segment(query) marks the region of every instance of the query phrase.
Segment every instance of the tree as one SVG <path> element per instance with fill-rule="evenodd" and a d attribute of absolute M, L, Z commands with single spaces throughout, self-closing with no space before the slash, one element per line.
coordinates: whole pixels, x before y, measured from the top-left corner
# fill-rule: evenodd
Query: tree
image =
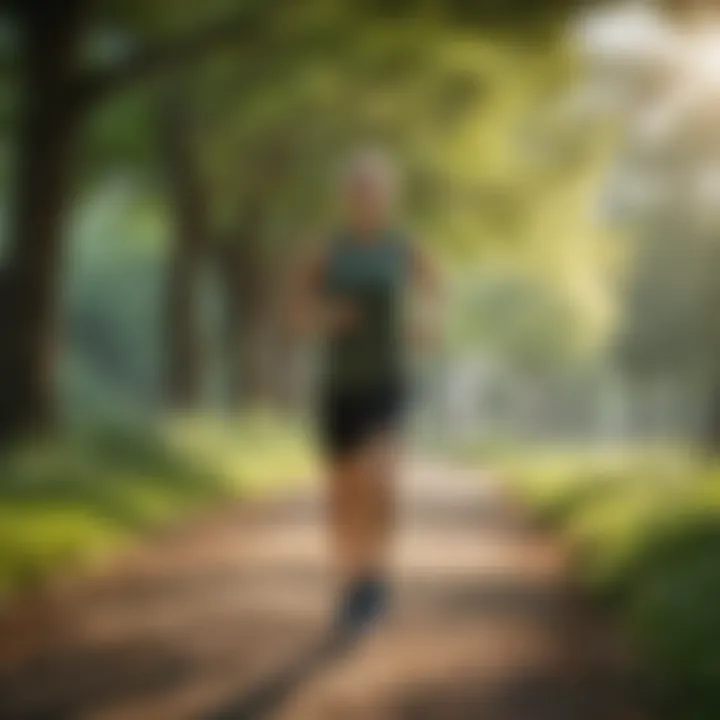
<path fill-rule="evenodd" d="M 196 406 L 201 391 L 202 369 L 201 343 L 198 337 L 198 294 L 203 272 L 209 256 L 210 229 L 206 194 L 207 190 L 198 160 L 197 145 L 191 107 L 182 88 L 175 86 L 169 89 L 160 112 L 160 130 L 167 163 L 167 173 L 174 225 L 166 279 L 165 305 L 167 340 L 165 347 L 168 398 L 173 409 L 187 410 Z"/>
<path fill-rule="evenodd" d="M 524 39 L 530 31 L 546 39 L 548 30 L 573 1 L 562 2 L 560 12 L 548 12 L 525 0 L 502 5 L 451 1 L 428 11 L 425 2 L 379 3 L 321 0 L 305 3 L 242 2 L 238 8 L 229 0 L 128 2 L 77 0 L 15 0 L 12 10 L 22 39 L 22 131 L 15 217 L 2 290 L 4 300 L 0 318 L 0 336 L 4 350 L 0 366 L 0 443 L 47 426 L 52 416 L 52 378 L 57 302 L 63 246 L 62 232 L 73 184 L 73 159 L 79 146 L 83 120 L 97 104 L 134 81 L 173 66 L 190 63 L 232 41 L 258 51 L 245 58 L 250 73 L 266 63 L 275 63 L 284 74 L 300 55 L 324 53 L 324 71 L 335 73 L 336 107 L 343 114 L 323 157 L 360 129 L 382 127 L 386 137 L 410 152 L 428 183 L 450 177 L 469 190 L 468 176 L 455 177 L 441 161 L 446 144 L 437 142 L 436 152 L 427 153 L 428 146 L 455 133 L 435 109 L 462 106 L 467 98 L 480 105 L 482 92 L 465 93 L 464 69 L 449 95 L 443 95 L 443 73 L 425 74 L 436 59 L 425 42 L 430 34 L 441 38 L 459 25 L 511 30 Z M 109 62 L 87 60 L 88 41 L 100 27 L 120 32 L 124 48 Z M 370 116 L 392 98 L 390 120 Z M 355 62 L 355 80 L 342 90 L 342 74 Z M 178 17 L 193 20 L 190 29 L 177 35 Z M 462 215 L 472 218 L 472 192 L 468 192 Z M 270 53 L 264 44 L 269 27 L 277 42 Z M 367 89 L 383 102 L 362 105 Z M 427 93 L 422 81 L 429 80 L 440 95 Z M 405 133 L 408 117 L 415 121 L 412 133 Z M 344 44 L 359 55 L 337 52 Z M 329 60 L 330 56 L 343 60 L 337 70 Z M 298 118 L 285 115 L 286 125 L 294 125 Z M 402 56 L 409 46 L 411 61 L 404 62 Z M 397 18 L 418 21 L 398 25 Z M 396 92 L 406 82 L 409 93 Z M 148 33 L 152 40 L 147 44 L 141 41 Z M 351 116 L 360 106 L 363 112 L 357 117 Z M 427 54 L 428 62 L 416 63 Z M 443 214 L 439 206 L 433 217 Z"/>
<path fill-rule="evenodd" d="M 255 8 L 172 41 L 138 52 L 113 67 L 88 70 L 81 69 L 79 54 L 91 13 L 90 0 L 19 0 L 12 5 L 21 41 L 21 95 L 24 105 L 19 120 L 19 155 L 13 223 L 1 290 L 0 331 L 3 351 L 0 357 L 0 444 L 44 430 L 52 423 L 54 354 L 58 295 L 62 259 L 64 220 L 73 185 L 73 161 L 86 113 L 104 97 L 140 77 L 169 65 L 187 61 L 232 38 L 247 39 L 257 32 L 259 16 Z"/>
<path fill-rule="evenodd" d="M 51 381 L 56 305 L 62 249 L 62 213 L 71 191 L 68 170 L 78 137 L 82 111 L 79 99 L 73 92 L 78 52 L 87 8 L 84 0 L 50 3 L 32 0 L 21 4 L 19 11 L 22 39 L 22 65 L 25 106 L 20 119 L 20 155 L 13 226 L 8 263 L 4 270 L 0 310 L 0 331 L 3 351 L 0 355 L 0 441 L 44 428 L 51 419 Z"/>

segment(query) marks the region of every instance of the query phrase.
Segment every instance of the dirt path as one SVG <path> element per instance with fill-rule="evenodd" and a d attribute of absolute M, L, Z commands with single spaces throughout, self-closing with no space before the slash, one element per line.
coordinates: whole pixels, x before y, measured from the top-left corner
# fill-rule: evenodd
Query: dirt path
<path fill-rule="evenodd" d="M 606 655 L 607 635 L 568 590 L 562 558 L 556 547 L 521 527 L 491 481 L 442 466 L 418 462 L 405 479 L 404 528 L 397 555 L 396 607 L 383 626 L 357 646 L 338 656 L 323 645 L 323 637 L 331 605 L 331 587 L 326 574 L 319 498 L 310 493 L 261 505 L 233 509 L 182 532 L 159 538 L 129 556 L 104 576 L 64 591 L 49 621 L 35 622 L 31 609 L 15 625 L 42 629 L 43 643 L 36 648 L 23 643 L 0 667 L 0 718 L 91 718 L 119 720 L 214 718 L 311 720 L 619 720 L 641 718 L 622 678 Z"/>

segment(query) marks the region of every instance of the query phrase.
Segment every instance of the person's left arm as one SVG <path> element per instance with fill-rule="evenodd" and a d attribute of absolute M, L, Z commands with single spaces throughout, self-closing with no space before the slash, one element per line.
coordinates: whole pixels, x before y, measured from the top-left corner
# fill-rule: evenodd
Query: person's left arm
<path fill-rule="evenodd" d="M 437 261 L 425 247 L 415 243 L 411 248 L 411 337 L 413 344 L 426 347 L 438 344 L 442 334 L 442 316 L 443 294 L 441 274 Z"/>

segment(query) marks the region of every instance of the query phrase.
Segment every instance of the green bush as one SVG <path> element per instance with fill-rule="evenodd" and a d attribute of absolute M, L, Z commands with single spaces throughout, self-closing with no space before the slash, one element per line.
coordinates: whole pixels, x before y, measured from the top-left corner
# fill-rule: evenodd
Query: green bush
<path fill-rule="evenodd" d="M 312 469 L 308 442 L 295 428 L 270 418 L 254 417 L 227 423 L 198 419 L 172 423 L 160 428 L 106 427 L 46 444 L 29 446 L 0 461 L 0 597 L 45 582 L 57 572 L 101 561 L 124 542 L 152 528 L 218 502 L 258 492 L 308 476 Z"/>
<path fill-rule="evenodd" d="M 578 572 L 589 588 L 613 610 L 629 633 L 654 682 L 660 706 L 672 720 L 714 720 L 720 716 L 720 495 L 719 470 L 670 453 L 665 455 L 627 456 L 610 460 L 579 456 L 526 458 L 520 463 L 510 463 L 505 471 L 513 487 L 544 520 L 560 530 L 570 542 Z"/>

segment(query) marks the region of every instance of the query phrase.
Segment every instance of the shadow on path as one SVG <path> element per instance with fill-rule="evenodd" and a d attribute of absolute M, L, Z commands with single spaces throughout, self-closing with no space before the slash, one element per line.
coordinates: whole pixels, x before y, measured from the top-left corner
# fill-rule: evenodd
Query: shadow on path
<path fill-rule="evenodd" d="M 334 636 L 330 635 L 323 638 L 311 645 L 272 675 L 241 695 L 232 699 L 219 709 L 204 716 L 202 720 L 263 720 L 267 718 L 287 700 L 296 690 L 309 681 L 340 656 L 351 649 L 351 643 L 344 643 Z"/>

